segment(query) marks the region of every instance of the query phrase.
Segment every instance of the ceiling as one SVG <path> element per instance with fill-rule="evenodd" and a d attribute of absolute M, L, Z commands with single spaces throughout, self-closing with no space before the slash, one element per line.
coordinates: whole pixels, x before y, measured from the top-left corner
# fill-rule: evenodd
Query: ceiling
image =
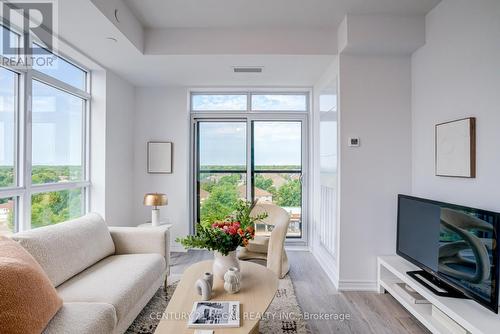
<path fill-rule="evenodd" d="M 138 62 L 131 67 L 128 60 L 113 61 L 111 69 L 126 78 L 137 86 L 147 87 L 164 86 L 216 87 L 228 87 L 232 86 L 245 87 L 255 86 L 282 87 L 309 87 L 313 85 L 332 61 L 332 56 L 319 55 L 315 56 L 279 55 L 167 55 L 163 56 L 147 56 L 142 62 L 139 58 Z M 235 64 L 257 64 L 263 67 L 263 73 L 234 73 L 231 66 Z"/>
<path fill-rule="evenodd" d="M 123 0 L 142 24 L 146 28 L 162 29 L 167 28 L 294 28 L 331 27 L 336 28 L 346 14 L 379 14 L 411 16 L 427 14 L 440 0 L 251 0 Z"/>
<path fill-rule="evenodd" d="M 126 30 L 96 6 L 99 0 L 59 0 L 59 33 L 62 38 L 97 62 L 121 76 L 136 86 L 267 86 L 298 87 L 312 86 L 336 58 L 336 23 L 342 19 L 346 12 L 412 15 L 423 14 L 430 10 L 440 0 L 231 0 L 131 0 L 99 1 L 108 6 L 112 16 L 113 6 L 123 6 L 131 12 L 127 20 L 122 19 L 122 24 L 130 21 L 130 17 L 135 16 L 138 22 L 135 28 L 150 27 L 143 32 L 145 51 L 139 48 L 131 42 Z M 234 74 L 232 66 L 264 66 L 262 74 Z M 246 40 L 239 38 L 259 25 L 258 32 L 248 33 Z M 182 51 L 175 52 L 182 43 L 192 43 Z M 319 27 L 324 27 L 322 38 L 316 38 Z M 149 51 L 148 44 L 160 46 L 159 50 Z M 242 45 L 248 46 L 242 51 L 232 52 Z M 328 45 L 323 49 L 313 47 L 314 45 Z M 158 40 L 154 39 L 154 31 L 159 31 Z M 223 45 L 231 46 L 221 53 Z M 294 49 L 297 44 L 303 49 Z"/>

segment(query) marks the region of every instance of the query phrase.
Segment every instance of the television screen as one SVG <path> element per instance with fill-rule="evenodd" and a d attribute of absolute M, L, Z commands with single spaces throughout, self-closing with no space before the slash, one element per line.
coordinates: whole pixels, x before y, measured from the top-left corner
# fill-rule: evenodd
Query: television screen
<path fill-rule="evenodd" d="M 498 237 L 497 233 L 500 220 L 500 214 L 494 212 L 412 197 L 399 194 L 398 207 L 397 253 L 426 271 L 434 275 L 466 296 L 475 300 L 494 311 L 498 312 Z"/>

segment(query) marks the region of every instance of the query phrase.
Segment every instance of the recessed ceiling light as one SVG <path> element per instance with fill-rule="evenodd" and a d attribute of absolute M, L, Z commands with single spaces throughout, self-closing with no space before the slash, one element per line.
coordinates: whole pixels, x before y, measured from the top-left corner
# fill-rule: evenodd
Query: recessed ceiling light
<path fill-rule="evenodd" d="M 263 69 L 263 67 L 261 66 L 234 66 L 233 69 L 234 73 L 262 73 Z"/>

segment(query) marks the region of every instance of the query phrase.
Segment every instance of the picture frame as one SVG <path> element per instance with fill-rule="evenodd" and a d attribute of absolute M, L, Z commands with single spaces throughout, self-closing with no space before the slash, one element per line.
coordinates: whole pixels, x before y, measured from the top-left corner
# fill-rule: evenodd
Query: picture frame
<path fill-rule="evenodd" d="M 150 174 L 172 174 L 172 157 L 173 147 L 172 142 L 149 141 L 147 144 L 147 172 Z"/>
<path fill-rule="evenodd" d="M 436 176 L 448 177 L 471 178 L 476 178 L 476 118 L 470 117 L 442 123 L 435 125 L 435 172 Z"/>

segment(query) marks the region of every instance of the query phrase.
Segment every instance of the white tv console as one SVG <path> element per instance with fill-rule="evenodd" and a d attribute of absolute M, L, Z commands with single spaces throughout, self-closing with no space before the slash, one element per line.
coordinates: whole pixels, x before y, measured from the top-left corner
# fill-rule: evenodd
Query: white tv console
<path fill-rule="evenodd" d="M 442 323 L 432 316 L 432 304 L 436 307 L 459 325 L 472 334 L 496 334 L 500 333 L 500 315 L 494 313 L 472 300 L 441 297 L 434 294 L 421 284 L 406 274 L 409 271 L 419 270 L 420 269 L 401 257 L 395 255 L 393 256 L 384 256 L 378 257 L 378 287 L 379 293 L 388 292 L 404 307 L 427 328 L 433 333 L 438 334 L 453 334 L 454 332 L 449 329 Z M 393 288 L 393 283 L 405 283 L 430 302 L 430 304 L 415 304 L 408 302 L 406 298 Z"/>

